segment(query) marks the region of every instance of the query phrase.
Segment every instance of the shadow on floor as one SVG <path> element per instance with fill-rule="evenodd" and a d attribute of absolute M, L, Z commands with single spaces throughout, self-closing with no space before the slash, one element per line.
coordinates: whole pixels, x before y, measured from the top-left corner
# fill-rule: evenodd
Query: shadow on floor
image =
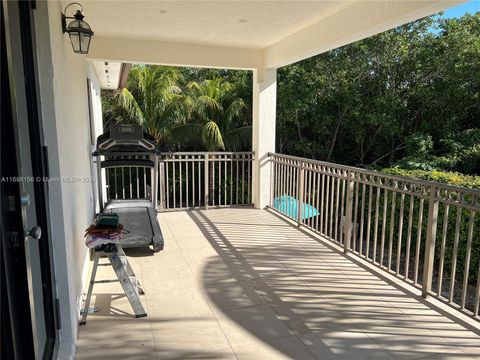
<path fill-rule="evenodd" d="M 210 300 L 236 324 L 240 325 L 250 333 L 291 358 L 295 358 L 289 347 L 282 346 L 282 342 L 274 340 L 295 335 L 309 350 L 314 357 L 324 359 L 336 358 L 369 359 L 405 358 L 410 359 L 462 359 L 480 357 L 479 337 L 467 329 L 448 313 L 374 272 L 359 261 L 352 260 L 326 242 L 320 240 L 277 217 L 258 211 L 252 211 L 251 218 L 246 219 L 244 210 L 235 215 L 235 210 L 231 210 L 227 219 L 221 212 L 194 210 L 189 215 L 218 254 L 205 265 L 202 276 L 203 285 Z M 267 222 L 259 218 L 259 214 L 271 217 Z"/>

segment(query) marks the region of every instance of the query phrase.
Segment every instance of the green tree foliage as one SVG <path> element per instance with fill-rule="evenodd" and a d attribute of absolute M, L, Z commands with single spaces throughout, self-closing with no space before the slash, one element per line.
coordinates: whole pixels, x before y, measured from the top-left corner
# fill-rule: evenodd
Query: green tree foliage
<path fill-rule="evenodd" d="M 119 90 L 116 94 L 114 99 L 119 107 L 123 112 L 122 121 L 142 124 L 147 131 L 156 138 L 159 143 L 164 143 L 169 141 L 169 129 L 184 119 L 186 99 L 178 85 L 181 75 L 180 71 L 176 68 L 163 66 L 134 66 L 130 72 L 126 87 Z"/>
<path fill-rule="evenodd" d="M 126 87 L 113 93 L 103 92 L 102 101 L 105 128 L 111 123 L 138 123 L 143 125 L 146 131 L 155 136 L 161 149 L 166 151 L 183 150 L 224 150 L 237 151 L 250 149 L 251 127 L 251 74 L 247 71 L 233 71 L 209 69 L 195 69 L 150 65 L 135 65 L 130 72 Z"/>
<path fill-rule="evenodd" d="M 188 100 L 188 107 L 190 111 L 189 119 L 183 124 L 174 127 L 171 131 L 173 138 L 179 141 L 186 140 L 191 144 L 197 144 L 201 147 L 209 151 L 216 151 L 229 149 L 235 151 L 241 150 L 251 137 L 251 127 L 247 125 L 239 127 L 238 119 L 246 107 L 243 99 L 237 96 L 234 86 L 220 77 L 214 77 L 213 79 L 205 80 L 200 83 L 194 81 L 188 84 L 187 88 Z"/>
<path fill-rule="evenodd" d="M 480 175 L 480 138 L 477 130 L 480 126 L 480 13 L 456 19 L 433 17 L 420 20 L 286 67 L 279 70 L 277 150 L 283 153 L 366 167 L 383 167 L 397 164 L 401 167 L 416 169 L 443 169 Z"/>

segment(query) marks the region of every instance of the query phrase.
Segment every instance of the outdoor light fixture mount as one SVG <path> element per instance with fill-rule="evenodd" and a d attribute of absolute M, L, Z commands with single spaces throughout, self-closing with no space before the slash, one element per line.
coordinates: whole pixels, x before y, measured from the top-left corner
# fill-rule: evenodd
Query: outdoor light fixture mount
<path fill-rule="evenodd" d="M 66 6 L 63 13 L 61 14 L 62 18 L 62 27 L 63 33 L 68 33 L 69 35 L 74 52 L 80 54 L 87 54 L 89 49 L 91 38 L 94 34 L 89 24 L 83 20 L 84 18 L 83 13 L 82 15 L 83 8 L 81 4 L 74 2 Z M 73 5 L 77 5 L 79 8 L 73 16 L 67 16 L 67 9 Z M 67 19 L 74 19 L 70 22 L 67 26 Z"/>

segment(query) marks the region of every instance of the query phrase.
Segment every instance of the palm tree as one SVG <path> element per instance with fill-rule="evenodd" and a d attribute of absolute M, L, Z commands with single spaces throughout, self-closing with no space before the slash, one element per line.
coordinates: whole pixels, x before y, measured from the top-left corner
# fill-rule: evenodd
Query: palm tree
<path fill-rule="evenodd" d="M 191 145 L 199 144 L 205 149 L 209 151 L 217 151 L 224 150 L 237 151 L 242 149 L 250 140 L 251 126 L 239 126 L 241 116 L 246 107 L 242 98 L 236 96 L 235 89 L 232 84 L 223 80 L 222 78 L 217 77 L 200 83 L 192 82 L 187 85 L 188 97 L 186 104 L 189 110 L 188 115 L 188 121 L 173 128 L 171 133 L 182 143 L 187 143 Z"/>
<path fill-rule="evenodd" d="M 236 96 L 235 89 L 231 83 L 224 81 L 222 78 L 216 77 L 212 79 L 203 81 L 202 83 L 192 82 L 187 86 L 189 98 L 187 102 L 190 110 L 188 122 L 177 126 L 172 129 L 172 135 L 182 142 L 188 141 L 191 146 L 200 143 L 207 151 L 215 151 L 224 150 L 237 151 L 242 149 L 249 141 L 251 137 L 251 126 L 238 126 L 240 122 L 240 118 L 246 106 L 242 98 Z M 214 196 L 213 192 L 214 174 L 212 165 L 209 168 L 209 202 L 212 202 Z"/>
<path fill-rule="evenodd" d="M 137 123 L 142 124 L 147 132 L 156 138 L 158 143 L 166 144 L 169 140 L 169 130 L 178 123 L 184 122 L 185 106 L 185 98 L 178 84 L 181 79 L 181 74 L 179 70 L 172 67 L 149 65 L 138 65 L 131 69 L 126 87 L 120 89 L 116 96 L 118 104 L 124 111 L 126 116 L 124 120 Z"/>

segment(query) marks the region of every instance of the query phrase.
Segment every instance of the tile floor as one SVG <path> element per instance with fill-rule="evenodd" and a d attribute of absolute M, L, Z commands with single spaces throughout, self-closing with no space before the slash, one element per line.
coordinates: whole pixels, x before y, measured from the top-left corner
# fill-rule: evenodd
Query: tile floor
<path fill-rule="evenodd" d="M 89 316 L 86 325 L 80 327 L 76 351 L 76 359 L 364 359 L 480 359 L 480 327 L 478 323 L 465 317 L 457 318 L 449 308 L 420 298 L 418 291 L 385 274 L 379 273 L 365 262 L 344 254 L 327 241 L 311 235 L 268 211 L 248 208 L 230 208 L 162 213 L 159 218 L 165 239 L 165 250 L 154 255 L 147 249 L 132 249 L 128 251 L 129 259 L 147 294 L 140 297 L 147 310 L 148 318 L 135 319 L 119 283 L 95 285 L 93 301 L 101 310 Z M 114 278 L 110 267 L 100 267 L 97 279 Z"/>

